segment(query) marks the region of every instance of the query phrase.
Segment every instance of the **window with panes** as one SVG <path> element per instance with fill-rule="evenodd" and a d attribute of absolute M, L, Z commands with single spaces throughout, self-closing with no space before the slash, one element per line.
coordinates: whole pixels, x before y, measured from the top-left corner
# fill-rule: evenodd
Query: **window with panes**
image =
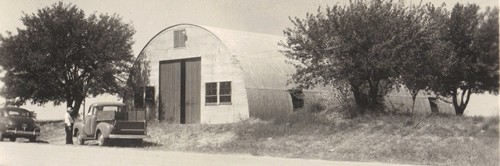
<path fill-rule="evenodd" d="M 205 84 L 205 103 L 208 104 L 217 104 L 217 83 L 215 82 L 210 82 Z"/>
<path fill-rule="evenodd" d="M 222 103 L 231 103 L 231 82 L 220 82 L 219 87 L 220 87 L 219 92 L 219 102 Z"/>
<path fill-rule="evenodd" d="M 232 99 L 231 97 L 231 93 L 232 89 L 230 80 L 225 82 L 211 82 L 205 83 L 205 103 L 208 105 L 227 104 L 231 104 Z"/>

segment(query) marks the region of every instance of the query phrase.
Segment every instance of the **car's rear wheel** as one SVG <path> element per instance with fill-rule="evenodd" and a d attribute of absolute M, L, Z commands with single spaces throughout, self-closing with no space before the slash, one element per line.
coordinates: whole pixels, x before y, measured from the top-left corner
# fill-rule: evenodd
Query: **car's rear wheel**
<path fill-rule="evenodd" d="M 104 137 L 102 133 L 101 132 L 97 132 L 97 141 L 99 146 L 107 146 L 109 141 L 109 139 Z"/>
<path fill-rule="evenodd" d="M 12 142 L 15 142 L 17 138 L 15 137 L 11 137 L 8 139 Z"/>
<path fill-rule="evenodd" d="M 29 138 L 29 142 L 35 142 L 36 140 L 36 136 L 31 137 Z"/>

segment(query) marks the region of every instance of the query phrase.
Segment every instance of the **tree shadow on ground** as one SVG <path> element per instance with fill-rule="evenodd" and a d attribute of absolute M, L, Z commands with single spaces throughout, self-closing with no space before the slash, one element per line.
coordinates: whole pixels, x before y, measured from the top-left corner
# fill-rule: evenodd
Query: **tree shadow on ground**
<path fill-rule="evenodd" d="M 161 144 L 147 141 L 129 140 L 110 140 L 109 144 L 106 146 L 111 147 L 118 147 L 137 148 L 141 148 L 158 147 L 163 145 Z M 98 146 L 97 142 L 94 140 L 91 141 L 86 141 L 85 145 L 86 144 L 90 146 Z"/>
<path fill-rule="evenodd" d="M 37 140 L 34 142 L 31 143 L 36 143 L 49 144 L 49 142 L 44 140 Z"/>
<path fill-rule="evenodd" d="M 49 142 L 44 140 L 35 140 L 34 142 L 30 142 L 28 139 L 24 138 L 17 138 L 15 142 L 22 143 L 38 143 L 45 144 L 49 144 Z M 12 142 L 10 141 L 5 141 L 8 139 L 2 140 L 5 142 Z"/>

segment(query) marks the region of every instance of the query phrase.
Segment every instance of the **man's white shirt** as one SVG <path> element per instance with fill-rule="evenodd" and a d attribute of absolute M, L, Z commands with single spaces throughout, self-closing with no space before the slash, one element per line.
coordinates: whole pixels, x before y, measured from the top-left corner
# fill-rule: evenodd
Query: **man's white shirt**
<path fill-rule="evenodd" d="M 72 123 L 74 123 L 74 121 L 72 117 L 71 117 L 69 113 L 66 113 L 65 115 L 64 122 L 66 125 L 67 126 L 71 126 Z"/>

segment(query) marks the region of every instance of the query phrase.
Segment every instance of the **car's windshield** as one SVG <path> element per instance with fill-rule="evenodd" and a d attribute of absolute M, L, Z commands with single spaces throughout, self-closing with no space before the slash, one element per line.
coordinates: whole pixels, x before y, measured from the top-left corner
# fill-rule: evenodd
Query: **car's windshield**
<path fill-rule="evenodd" d="M 14 110 L 11 110 L 7 111 L 8 115 L 13 116 L 23 116 L 28 117 L 29 115 L 29 113 L 25 111 Z"/>

